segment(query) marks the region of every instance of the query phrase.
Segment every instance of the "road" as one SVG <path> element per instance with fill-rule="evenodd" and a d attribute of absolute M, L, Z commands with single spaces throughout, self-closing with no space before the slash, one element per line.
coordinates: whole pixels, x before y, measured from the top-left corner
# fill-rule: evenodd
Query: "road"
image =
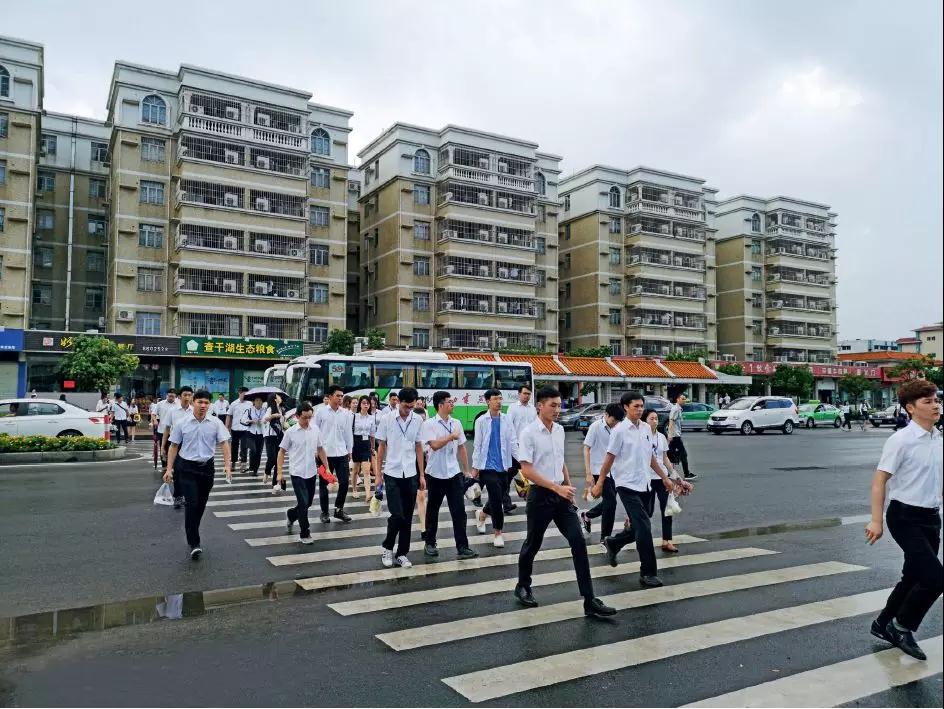
<path fill-rule="evenodd" d="M 737 706 L 776 696 L 775 705 L 939 706 L 941 693 L 941 603 L 934 605 L 917 638 L 938 652 L 923 666 L 868 636 L 868 625 L 900 573 L 900 551 L 888 537 L 869 548 L 863 540 L 869 481 L 888 429 L 846 432 L 821 429 L 759 436 L 685 434 L 694 469 L 701 475 L 676 524 L 677 557 L 658 554 L 665 588 L 651 592 L 638 589 L 635 550 L 625 552 L 616 571 L 607 566 L 596 543 L 589 546 L 597 593 L 622 610 L 612 621 L 589 620 L 580 615 L 569 552 L 560 536 L 548 536 L 535 567 L 538 609 L 520 610 L 510 597 L 524 526 L 523 506 L 507 520 L 505 549 L 496 549 L 469 527 L 479 560 L 455 562 L 448 527 L 440 535 L 440 557 L 426 564 L 418 540 L 412 550 L 413 570 L 382 570 L 378 553 L 385 517 L 371 518 L 361 500 L 348 503 L 351 525 L 313 523 L 316 544 L 307 548 L 282 537 L 291 495 L 274 496 L 248 477 L 214 487 L 202 530 L 206 555 L 197 563 L 187 560 L 180 512 L 150 505 L 160 478 L 146 458 L 103 464 L 0 468 L 0 665 L 0 703 L 7 705 L 336 705 L 464 706 L 474 702 L 504 706 L 675 706 L 704 701 Z M 581 436 L 568 433 L 567 456 L 571 471 L 581 471 Z"/>

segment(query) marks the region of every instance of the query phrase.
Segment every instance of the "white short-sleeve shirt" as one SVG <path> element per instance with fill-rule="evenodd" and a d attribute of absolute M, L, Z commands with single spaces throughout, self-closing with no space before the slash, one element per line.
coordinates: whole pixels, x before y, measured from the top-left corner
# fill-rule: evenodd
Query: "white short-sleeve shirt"
<path fill-rule="evenodd" d="M 907 426 L 890 436 L 884 445 L 878 469 L 892 475 L 888 483 L 888 497 L 908 505 L 936 509 L 941 505 L 942 477 L 942 434 L 932 427 L 930 433 L 913 421 Z"/>
<path fill-rule="evenodd" d="M 659 466 L 667 476 L 669 473 L 664 462 L 664 458 L 669 448 L 667 439 L 665 435 L 657 431 L 654 435 L 650 430 L 648 436 L 653 455 L 656 459 Z M 652 470 L 651 466 L 647 466 L 649 471 L 649 476 L 650 480 L 657 480 L 662 479 L 656 472 Z"/>
<path fill-rule="evenodd" d="M 632 424 L 627 417 L 612 430 L 607 453 L 612 453 L 615 457 L 611 470 L 616 487 L 624 487 L 639 492 L 649 491 L 649 476 L 647 471 L 651 469 L 649 463 L 652 454 L 651 443 L 648 436 L 649 426 L 641 421 L 637 424 Z"/>
<path fill-rule="evenodd" d="M 606 425 L 605 420 L 601 418 L 591 423 L 582 445 L 589 448 L 590 468 L 591 475 L 598 475 L 604 461 L 611 436 L 611 429 Z"/>
<path fill-rule="evenodd" d="M 227 416 L 232 417 L 230 428 L 234 431 L 243 431 L 248 430 L 246 426 L 241 423 L 244 416 L 245 409 L 252 406 L 251 402 L 237 400 L 231 403 L 227 411 Z"/>
<path fill-rule="evenodd" d="M 179 445 L 178 455 L 185 460 L 199 462 L 204 462 L 213 458 L 217 444 L 229 440 L 230 435 L 225 426 L 219 419 L 208 414 L 199 422 L 188 409 L 182 412 L 188 416 L 179 416 L 180 422 L 173 426 L 169 438 L 170 442 Z"/>
<path fill-rule="evenodd" d="M 165 399 L 157 404 L 157 414 L 159 422 L 157 427 L 157 431 L 162 434 L 167 427 L 171 422 L 171 415 L 173 411 L 180 410 L 181 406 L 178 398 L 172 404 Z"/>
<path fill-rule="evenodd" d="M 303 427 L 299 424 L 288 429 L 285 433 L 279 447 L 286 451 L 289 461 L 290 475 L 304 479 L 310 479 L 316 476 L 319 463 L 317 458 L 318 448 L 323 445 L 321 430 L 313 423 L 309 423 L 308 427 Z"/>
<path fill-rule="evenodd" d="M 353 445 L 353 415 L 349 410 L 339 406 L 337 410 L 332 409 L 330 405 L 325 405 L 316 411 L 315 422 L 322 432 L 323 444 L 327 456 L 332 457 L 348 456 L 352 451 Z"/>
<path fill-rule="evenodd" d="M 562 484 L 564 480 L 563 470 L 564 464 L 565 435 L 563 427 L 559 423 L 554 422 L 550 431 L 540 419 L 536 419 L 523 428 L 518 444 L 518 461 L 531 463 L 537 473 L 556 484 Z"/>
<path fill-rule="evenodd" d="M 417 475 L 416 443 L 421 442 L 422 418 L 411 411 L 405 419 L 398 414 L 392 414 L 382 417 L 376 436 L 378 440 L 386 442 L 386 446 L 383 475 L 398 478 L 407 478 Z"/>
<path fill-rule="evenodd" d="M 459 447 L 465 445 L 466 439 L 461 422 L 451 416 L 445 421 L 438 414 L 434 417 L 428 419 L 423 423 L 421 439 L 425 446 L 431 441 L 440 439 L 450 435 L 457 430 L 460 434 L 459 439 L 451 441 L 438 450 L 427 449 L 426 474 L 439 479 L 448 479 L 461 472 L 460 466 L 457 458 Z"/>

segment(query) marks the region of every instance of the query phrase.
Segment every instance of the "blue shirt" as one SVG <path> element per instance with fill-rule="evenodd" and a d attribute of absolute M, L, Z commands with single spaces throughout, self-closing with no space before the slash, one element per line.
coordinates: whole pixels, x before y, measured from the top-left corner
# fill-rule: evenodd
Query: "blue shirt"
<path fill-rule="evenodd" d="M 490 417 L 491 423 L 491 428 L 487 453 L 486 464 L 486 469 L 500 471 L 504 470 L 501 451 L 501 416 Z"/>

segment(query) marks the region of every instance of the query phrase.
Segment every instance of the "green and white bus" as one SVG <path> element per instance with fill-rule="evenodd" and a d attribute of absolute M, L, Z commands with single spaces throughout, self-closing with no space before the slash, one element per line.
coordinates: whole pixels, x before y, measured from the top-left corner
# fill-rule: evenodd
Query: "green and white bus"
<path fill-rule="evenodd" d="M 523 383 L 533 388 L 532 364 L 524 362 L 507 363 L 474 359 L 450 360 L 445 353 L 375 350 L 350 356 L 327 353 L 300 357 L 289 362 L 285 372 L 284 389 L 295 402 L 308 401 L 317 406 L 322 403 L 328 386 L 338 384 L 347 395 L 358 396 L 376 392 L 384 404 L 390 391 L 414 386 L 425 399 L 432 414 L 431 399 L 434 392 L 441 390 L 448 391 L 456 400 L 453 416 L 461 421 L 465 430 L 471 431 L 478 416 L 485 412 L 484 392 L 491 388 L 500 389 L 505 403 L 503 408 L 517 399 L 517 390 Z"/>

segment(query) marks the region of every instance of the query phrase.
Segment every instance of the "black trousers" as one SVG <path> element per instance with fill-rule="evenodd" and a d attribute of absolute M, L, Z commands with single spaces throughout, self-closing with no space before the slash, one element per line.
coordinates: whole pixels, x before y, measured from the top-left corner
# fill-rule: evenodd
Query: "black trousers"
<path fill-rule="evenodd" d="M 344 456 L 332 456 L 328 457 L 328 462 L 330 470 L 338 478 L 338 489 L 335 504 L 335 509 L 339 510 L 343 510 L 349 488 L 350 480 L 350 468 L 349 461 L 346 455 Z M 321 512 L 327 515 L 329 508 L 329 496 L 328 483 L 322 478 L 320 478 L 319 491 Z"/>
<path fill-rule="evenodd" d="M 405 555 L 409 552 L 411 526 L 418 488 L 418 475 L 405 478 L 397 478 L 384 475 L 383 479 L 384 485 L 384 494 L 387 501 L 389 516 L 387 526 L 387 534 L 382 544 L 385 549 L 393 550 L 396 543 L 395 556 Z"/>
<path fill-rule="evenodd" d="M 277 464 L 277 458 L 279 446 L 284 435 L 280 432 L 278 435 L 264 436 L 267 459 L 264 474 L 268 476 L 274 474 Z"/>
<path fill-rule="evenodd" d="M 243 434 L 241 437 L 243 447 L 248 449 L 249 469 L 252 474 L 258 475 L 263 450 L 265 446 L 265 440 L 263 435 L 252 433 L 250 430 L 245 432 L 238 432 Z M 237 457 L 234 452 L 233 457 Z"/>
<path fill-rule="evenodd" d="M 903 627 L 913 631 L 917 630 L 927 612 L 942 593 L 942 564 L 938 557 L 941 539 L 941 520 L 938 510 L 913 506 L 893 500 L 889 503 L 886 513 L 886 523 L 891 536 L 904 552 L 904 562 L 901 579 L 890 595 L 885 606 L 878 619 L 879 623 L 884 625 L 894 618 Z"/>
<path fill-rule="evenodd" d="M 509 511 L 513 503 L 510 494 L 511 485 L 514 478 L 521 469 L 520 463 L 516 459 L 512 458 L 512 468 L 504 473 L 504 486 L 502 490 L 502 502 L 504 509 Z"/>
<path fill-rule="evenodd" d="M 532 485 L 528 493 L 526 506 L 527 524 L 527 535 L 519 555 L 519 574 L 518 583 L 525 588 L 531 588 L 532 572 L 534 559 L 541 547 L 546 530 L 552 520 L 570 545 L 580 595 L 586 599 L 594 597 L 588 557 L 582 529 L 574 507 L 570 502 L 550 490 Z"/>
<path fill-rule="evenodd" d="M 130 441 L 128 431 L 129 420 L 115 420 L 116 430 L 116 443 L 120 443 L 123 439 L 125 442 Z"/>
<path fill-rule="evenodd" d="M 670 461 L 674 464 L 682 463 L 684 476 L 689 476 L 690 474 L 687 452 L 685 448 L 684 442 L 681 436 L 674 436 L 669 443 L 669 448 L 668 453 Z"/>
<path fill-rule="evenodd" d="M 601 517 L 601 525 L 600 534 L 601 541 L 612 534 L 614 524 L 617 505 L 617 495 L 615 483 L 612 476 L 608 475 L 604 480 L 601 498 L 601 501 L 587 512 L 587 517 L 592 518 Z M 598 475 L 592 476 L 595 484 L 598 480 Z"/>
<path fill-rule="evenodd" d="M 177 456 L 175 463 L 175 495 L 178 487 L 185 498 L 185 530 L 187 542 L 191 548 L 200 546 L 200 525 L 205 509 L 209 494 L 214 484 L 215 466 L 212 458 L 205 462 L 190 461 Z"/>
<path fill-rule="evenodd" d="M 480 471 L 480 477 L 481 483 L 486 489 L 488 493 L 488 501 L 482 510 L 487 514 L 491 516 L 494 530 L 499 531 L 503 530 L 504 516 L 504 503 L 502 493 L 506 472 L 488 469 Z"/>
<path fill-rule="evenodd" d="M 305 538 L 310 537 L 310 525 L 308 517 L 308 511 L 314 501 L 318 476 L 305 479 L 292 474 L 291 481 L 297 502 L 296 506 L 287 510 L 287 517 L 289 522 L 299 522 L 300 537 Z"/>
<path fill-rule="evenodd" d="M 234 462 L 238 460 L 242 463 L 246 464 L 248 455 L 248 445 L 247 437 L 250 432 L 241 430 L 231 430 L 232 446 L 232 459 Z"/>
<path fill-rule="evenodd" d="M 438 526 L 439 511 L 444 497 L 447 502 L 453 525 L 453 533 L 457 549 L 463 549 L 469 546 L 466 528 L 467 520 L 463 490 L 463 474 L 459 473 L 445 480 L 426 475 L 427 493 L 427 502 L 425 526 L 427 543 L 435 545 Z"/>
<path fill-rule="evenodd" d="M 652 488 L 649 494 L 648 501 L 648 511 L 650 518 L 655 510 L 655 499 L 659 500 L 661 512 L 662 537 L 663 541 L 672 541 L 672 526 L 673 518 L 665 515 L 665 511 L 669 495 L 669 491 L 665 489 L 661 479 L 649 481 Z"/>
<path fill-rule="evenodd" d="M 618 551 L 628 544 L 635 542 L 640 562 L 640 575 L 645 576 L 657 575 L 657 565 L 651 532 L 650 519 L 650 500 L 651 492 L 647 491 L 641 492 L 622 487 L 617 487 L 617 492 L 626 511 L 630 518 L 631 526 L 610 537 L 609 543 L 612 549 Z"/>
<path fill-rule="evenodd" d="M 851 414 L 847 413 L 843 413 L 843 420 L 841 426 L 842 427 L 846 428 L 851 431 L 852 430 L 851 419 Z"/>

